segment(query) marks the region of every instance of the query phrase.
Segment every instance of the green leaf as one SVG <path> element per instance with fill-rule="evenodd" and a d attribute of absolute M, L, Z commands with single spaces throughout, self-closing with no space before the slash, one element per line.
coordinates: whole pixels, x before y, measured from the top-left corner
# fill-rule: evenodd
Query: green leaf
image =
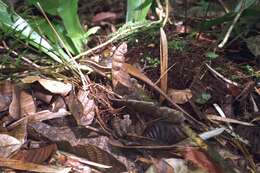
<path fill-rule="evenodd" d="M 56 1 L 50 0 L 27 0 L 29 3 L 35 5 L 37 8 L 37 2 L 39 2 L 43 9 L 48 13 L 52 15 L 56 15 L 60 17 L 61 17 L 64 26 L 66 31 L 66 35 L 71 41 L 73 45 L 74 46 L 70 48 L 70 50 L 75 48 L 76 52 L 77 53 L 78 53 L 82 52 L 86 43 L 85 33 L 80 23 L 79 17 L 77 13 L 78 5 L 78 0 L 54 0 Z"/>
<path fill-rule="evenodd" d="M 206 52 L 206 56 L 209 60 L 213 60 L 217 58 L 218 57 L 220 56 L 214 52 Z"/>
<path fill-rule="evenodd" d="M 195 102 L 199 104 L 205 104 L 206 103 L 211 99 L 211 95 L 208 93 L 204 92 L 196 98 Z"/>
<path fill-rule="evenodd" d="M 8 6 L 0 0 L 0 29 L 8 33 L 12 32 L 12 36 L 15 38 L 26 40 L 28 43 L 37 48 L 41 50 L 48 55 L 53 59 L 56 61 L 61 63 L 62 61 L 59 57 L 59 53 L 56 48 L 51 45 L 48 41 L 35 31 L 33 29 L 26 20 L 25 20 L 13 11 L 9 10 Z M 64 52 L 64 58 L 68 58 Z"/>
<path fill-rule="evenodd" d="M 144 21 L 146 18 L 148 12 L 152 4 L 153 0 L 128 0 L 127 3 L 127 8 L 126 21 L 128 22 L 132 21 L 130 22 Z"/>

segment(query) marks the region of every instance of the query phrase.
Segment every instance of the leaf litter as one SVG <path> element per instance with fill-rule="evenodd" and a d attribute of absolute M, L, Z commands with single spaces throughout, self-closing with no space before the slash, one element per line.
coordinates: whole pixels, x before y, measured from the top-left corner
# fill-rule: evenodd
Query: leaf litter
<path fill-rule="evenodd" d="M 83 89 L 73 80 L 48 78 L 44 76 L 31 75 L 21 79 L 21 83 L 5 81 L 0 84 L 0 142 L 0 161 L 1 171 L 10 169 L 39 172 L 109 172 L 113 173 L 122 172 L 137 172 L 156 173 L 167 172 L 171 173 L 206 172 L 218 173 L 225 172 L 243 172 L 256 171 L 259 166 L 260 149 L 259 142 L 259 85 L 250 78 L 245 82 L 238 83 L 231 80 L 228 76 L 231 70 L 231 66 L 227 72 L 219 70 L 217 66 L 225 62 L 221 59 L 221 55 L 213 60 L 218 64 L 208 64 L 202 56 L 202 51 L 207 53 L 199 43 L 190 43 L 192 52 L 173 53 L 167 42 L 174 34 L 169 33 L 185 34 L 187 30 L 185 25 L 181 32 L 168 26 L 161 30 L 161 43 L 154 42 L 147 44 L 138 43 L 138 48 L 125 42 L 118 43 L 110 58 L 104 64 L 93 61 L 87 57 L 80 61 L 88 64 L 94 69 L 91 74 L 87 74 L 88 87 Z M 151 72 L 149 68 L 144 71 L 129 60 L 133 57 L 141 56 L 138 52 L 150 51 L 154 56 L 160 57 L 161 61 L 160 69 L 156 68 Z M 92 23 L 101 23 L 108 20 L 109 26 L 114 25 L 109 22 L 120 18 L 121 14 L 114 12 L 99 12 L 92 19 Z M 202 41 L 212 43 L 216 41 L 208 38 Z M 203 33 L 199 38 L 199 42 L 206 37 Z M 159 79 L 161 82 L 159 87 L 154 82 Z M 177 63 L 171 70 L 168 66 Z M 141 47 L 148 44 L 153 45 L 152 47 Z M 138 62 L 142 66 L 146 65 Z"/>

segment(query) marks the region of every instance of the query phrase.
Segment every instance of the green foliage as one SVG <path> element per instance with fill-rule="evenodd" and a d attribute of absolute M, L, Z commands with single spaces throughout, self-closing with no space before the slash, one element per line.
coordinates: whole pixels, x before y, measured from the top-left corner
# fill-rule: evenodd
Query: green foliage
<path fill-rule="evenodd" d="M 146 18 L 148 12 L 152 4 L 153 0 L 127 0 L 127 7 L 126 22 L 137 22 L 144 21 Z"/>
<path fill-rule="evenodd" d="M 61 63 L 63 61 L 58 57 L 61 52 L 62 54 L 62 50 L 58 50 L 58 48 L 52 46 L 48 41 L 35 31 L 33 29 L 29 23 L 17 14 L 12 10 L 4 3 L 0 0 L 0 29 L 5 32 L 8 33 L 15 38 L 25 40 L 26 42 L 39 49 L 48 55 L 56 61 Z M 68 56 L 64 55 L 63 59 L 64 58 L 68 60 Z M 63 54 L 65 54 L 64 51 Z"/>
<path fill-rule="evenodd" d="M 158 67 L 159 63 L 160 65 L 160 60 L 158 58 L 149 56 L 148 54 L 147 56 L 144 56 L 143 59 L 142 57 L 140 61 L 146 65 L 146 67 L 150 68 L 154 68 Z"/>
<path fill-rule="evenodd" d="M 214 52 L 206 52 L 206 56 L 205 54 L 206 58 L 210 59 L 208 60 L 213 60 L 217 58 L 218 57 L 220 56 Z"/>
<path fill-rule="evenodd" d="M 39 3 L 44 10 L 46 12 L 50 14 L 56 16 L 58 16 L 62 19 L 62 23 L 58 21 L 53 22 L 53 24 L 58 32 L 62 39 L 65 44 L 73 54 L 77 54 L 83 51 L 85 45 L 87 41 L 88 36 L 96 32 L 98 28 L 94 28 L 90 29 L 87 33 L 85 33 L 80 23 L 78 13 L 77 15 L 78 4 L 78 0 L 54 0 L 56 1 L 50 0 L 27 0 L 29 3 L 34 5 L 38 7 L 37 3 Z M 53 42 L 55 40 L 57 44 L 57 38 L 52 31 L 50 27 L 47 23 L 43 22 L 38 26 Z"/>
<path fill-rule="evenodd" d="M 240 18 L 240 22 L 241 22 L 245 21 L 248 25 L 249 24 L 253 23 L 260 18 L 260 6 L 258 2 L 258 0 L 240 0 L 240 1 L 236 7 L 228 13 L 223 16 L 207 21 L 202 22 L 200 28 L 204 30 L 208 29 L 213 26 L 223 24 L 228 22 L 230 24 L 233 20 L 241 8 L 242 7 L 243 7 L 243 11 Z"/>
<path fill-rule="evenodd" d="M 202 93 L 196 98 L 195 102 L 199 104 L 206 104 L 211 98 L 211 94 L 204 92 Z"/>
<path fill-rule="evenodd" d="M 168 44 L 169 48 L 177 51 L 183 51 L 185 47 L 186 44 L 184 40 L 178 39 L 174 39 L 168 42 Z"/>

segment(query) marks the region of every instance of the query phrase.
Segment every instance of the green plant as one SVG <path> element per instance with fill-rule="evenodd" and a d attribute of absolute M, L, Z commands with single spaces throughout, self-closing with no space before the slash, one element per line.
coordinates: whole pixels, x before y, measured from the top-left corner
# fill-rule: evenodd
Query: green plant
<path fill-rule="evenodd" d="M 206 92 L 202 92 L 195 100 L 196 103 L 201 104 L 206 104 L 211 98 L 211 94 Z"/>
<path fill-rule="evenodd" d="M 207 56 L 205 57 L 209 59 L 207 60 L 213 60 L 217 58 L 218 57 L 220 56 L 214 52 L 209 51 L 211 52 L 206 52 L 205 56 Z"/>
<path fill-rule="evenodd" d="M 169 41 L 168 45 L 170 49 L 172 49 L 178 51 L 183 51 L 185 47 L 185 41 L 184 41 L 180 39 L 174 39 L 170 41 Z"/>
<path fill-rule="evenodd" d="M 69 49 L 73 54 L 77 54 L 83 51 L 84 50 L 84 46 L 87 42 L 89 38 L 90 35 L 96 33 L 99 27 L 95 27 L 91 29 L 88 30 L 88 32 L 85 32 L 82 27 L 80 23 L 78 14 L 77 13 L 78 4 L 78 0 L 54 0 L 56 1 L 50 0 L 27 0 L 28 3 L 33 5 L 39 8 L 39 3 L 45 12 L 46 12 L 51 15 L 55 16 L 59 16 L 61 19 L 61 21 L 56 20 L 52 20 L 52 23 L 60 36 L 62 40 Z M 58 42 L 57 37 L 54 33 L 50 27 L 51 26 L 47 24 L 45 19 L 42 19 L 40 22 L 34 23 L 37 26 L 34 28 L 38 28 L 43 31 L 43 35 L 44 34 L 50 39 L 56 43 Z"/>
<path fill-rule="evenodd" d="M 148 54 L 147 56 L 144 56 L 143 59 L 142 57 L 140 61 L 145 64 L 147 68 L 154 68 L 158 67 L 159 63 L 160 65 L 160 60 L 159 59 L 154 57 L 150 57 Z"/>
<path fill-rule="evenodd" d="M 127 0 L 127 7 L 126 22 L 137 22 L 144 21 L 146 18 L 148 12 L 152 4 L 153 0 Z"/>

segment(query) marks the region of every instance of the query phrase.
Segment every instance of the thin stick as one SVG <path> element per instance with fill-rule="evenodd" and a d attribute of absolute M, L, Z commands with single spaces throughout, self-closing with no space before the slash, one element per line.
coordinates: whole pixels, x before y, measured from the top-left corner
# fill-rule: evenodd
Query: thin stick
<path fill-rule="evenodd" d="M 39 2 L 37 2 L 37 4 L 40 10 L 47 21 L 51 28 L 55 34 L 59 41 L 62 45 L 64 48 L 68 56 L 69 56 L 76 67 L 79 74 L 80 75 L 83 86 L 83 89 L 86 89 L 87 83 L 87 81 L 78 64 L 74 59 L 69 50 L 66 46 L 65 44 L 53 26 L 46 14 L 41 6 Z"/>
<path fill-rule="evenodd" d="M 223 40 L 218 46 L 219 48 L 223 48 L 226 43 L 228 40 L 235 25 L 238 21 L 238 19 L 239 19 L 241 15 L 244 10 L 244 2 L 241 6 L 240 10 L 239 11 L 235 17 L 225 36 Z"/>

